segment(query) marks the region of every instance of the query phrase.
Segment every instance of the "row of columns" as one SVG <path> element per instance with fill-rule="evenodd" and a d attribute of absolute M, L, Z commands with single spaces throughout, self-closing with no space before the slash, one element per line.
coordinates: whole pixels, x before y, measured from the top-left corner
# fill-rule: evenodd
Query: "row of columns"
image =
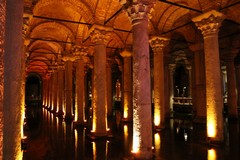
<path fill-rule="evenodd" d="M 84 89 L 85 83 L 85 63 L 83 59 L 87 52 L 80 48 L 75 48 L 74 54 L 62 57 L 62 60 L 65 61 L 65 65 L 61 64 L 55 67 L 44 79 L 43 88 L 44 86 L 43 99 L 43 105 L 47 108 L 52 112 L 64 117 L 67 120 L 73 120 L 79 124 L 85 124 L 85 114 L 84 110 L 85 102 L 85 87 Z M 75 94 L 76 92 L 75 106 L 76 110 L 74 112 L 73 109 L 73 62 L 76 62 L 76 89 Z M 72 114 L 75 112 L 75 115 Z"/>

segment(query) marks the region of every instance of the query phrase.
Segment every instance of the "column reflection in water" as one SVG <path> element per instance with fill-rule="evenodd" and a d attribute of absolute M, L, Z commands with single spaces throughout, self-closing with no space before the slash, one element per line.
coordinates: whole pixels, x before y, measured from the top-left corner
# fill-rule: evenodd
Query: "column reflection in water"
<path fill-rule="evenodd" d="M 66 126 L 65 125 L 66 129 L 66 135 L 65 133 L 66 143 L 65 147 L 66 153 L 66 158 L 68 159 L 72 159 L 70 160 L 74 159 L 74 143 L 75 145 L 74 140 L 74 135 L 72 122 L 65 122 Z"/>
<path fill-rule="evenodd" d="M 58 118 L 58 122 L 57 124 L 58 128 L 56 137 L 57 145 L 57 156 L 56 154 L 57 159 L 61 159 L 63 156 L 63 149 L 62 149 L 64 145 L 64 134 L 63 134 L 64 132 L 63 125 L 65 122 L 64 123 L 62 118 Z"/>
<path fill-rule="evenodd" d="M 154 136 L 154 144 L 155 154 L 157 158 L 160 154 L 161 142 L 161 140 L 160 133 L 155 133 Z"/>
<path fill-rule="evenodd" d="M 85 141 L 86 129 L 81 127 L 82 128 L 78 128 L 74 129 L 75 141 L 75 159 L 83 159 L 85 155 L 84 156 L 85 150 Z"/>
<path fill-rule="evenodd" d="M 102 160 L 107 160 L 108 158 L 108 147 L 109 141 L 107 140 L 100 140 L 92 142 L 92 151 L 93 155 L 92 159 L 95 160 L 104 159 Z"/>
<path fill-rule="evenodd" d="M 123 128 L 124 134 L 124 157 L 129 157 L 127 156 L 131 155 L 132 141 L 133 137 L 132 139 L 133 135 L 132 130 L 132 125 L 129 123 L 125 124 L 124 124 Z"/>
<path fill-rule="evenodd" d="M 216 150 L 214 149 L 208 149 L 208 160 L 217 160 Z"/>

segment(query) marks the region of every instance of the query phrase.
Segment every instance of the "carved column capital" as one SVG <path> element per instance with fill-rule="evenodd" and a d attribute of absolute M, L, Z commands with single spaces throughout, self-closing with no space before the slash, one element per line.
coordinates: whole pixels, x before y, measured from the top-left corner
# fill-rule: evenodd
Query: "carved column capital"
<path fill-rule="evenodd" d="M 120 0 L 120 2 L 123 6 L 123 10 L 126 11 L 126 12 L 128 16 L 133 23 L 134 20 L 147 19 L 152 17 L 150 15 L 153 10 L 154 4 L 155 4 L 155 0 L 144 1 L 142 0 L 133 1 L 129 0 Z"/>
<path fill-rule="evenodd" d="M 194 18 L 192 19 L 196 26 L 201 30 L 204 37 L 217 34 L 221 25 L 221 24 L 225 17 L 223 14 L 215 10 L 211 10 L 213 11 L 210 11 Z"/>
<path fill-rule="evenodd" d="M 167 44 L 168 46 L 169 40 L 169 39 L 165 37 L 161 37 L 156 36 L 152 37 L 149 41 L 150 45 L 152 48 L 154 52 L 155 53 L 159 53 L 159 51 L 163 49 Z"/>
<path fill-rule="evenodd" d="M 94 24 L 90 29 L 89 31 L 91 39 L 91 41 L 95 44 L 102 44 L 107 45 L 107 43 L 108 43 L 111 36 L 111 32 L 113 31 L 113 28 L 99 25 Z"/>
<path fill-rule="evenodd" d="M 62 60 L 66 62 L 66 61 L 70 61 L 74 62 L 76 59 L 76 57 L 74 55 L 70 54 L 68 55 L 66 55 L 62 57 Z"/>

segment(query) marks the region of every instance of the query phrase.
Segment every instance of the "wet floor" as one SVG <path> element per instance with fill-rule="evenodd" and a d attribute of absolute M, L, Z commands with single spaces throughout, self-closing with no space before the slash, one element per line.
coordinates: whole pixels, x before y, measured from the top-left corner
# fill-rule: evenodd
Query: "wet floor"
<path fill-rule="evenodd" d="M 119 112 L 114 112 L 114 116 L 107 121 L 111 132 L 111 136 L 101 139 L 94 140 L 90 139 L 88 135 L 91 128 L 90 122 L 84 127 L 74 126 L 73 122 L 66 122 L 62 119 L 55 116 L 45 109 L 39 108 L 39 112 L 37 116 L 37 121 L 33 118 L 28 120 L 28 127 L 25 128 L 25 132 L 28 137 L 28 147 L 24 154 L 23 160 L 132 160 L 131 152 L 132 140 L 132 123 L 124 123 L 120 121 Z M 206 134 L 205 125 L 192 123 L 191 120 L 177 119 L 168 120 L 165 129 L 159 132 L 154 132 L 153 137 L 153 159 L 158 160 L 240 160 L 240 143 L 239 122 L 235 120 L 231 121 L 226 118 L 224 126 L 225 126 L 225 139 L 224 144 L 213 146 L 207 145 L 205 136 Z"/>

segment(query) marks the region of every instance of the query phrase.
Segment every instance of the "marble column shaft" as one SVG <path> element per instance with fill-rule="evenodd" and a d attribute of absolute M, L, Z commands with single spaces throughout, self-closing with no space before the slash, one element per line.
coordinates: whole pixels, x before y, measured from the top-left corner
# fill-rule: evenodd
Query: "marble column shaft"
<path fill-rule="evenodd" d="M 227 83 L 228 99 L 227 97 L 228 112 L 229 118 L 238 118 L 238 114 L 237 101 L 236 84 L 236 75 L 234 63 L 234 57 L 230 57 L 232 58 L 226 61 L 227 73 Z"/>
<path fill-rule="evenodd" d="M 192 97 L 193 105 L 193 109 L 196 114 L 195 122 L 205 123 L 206 121 L 206 96 L 205 73 L 204 54 L 204 50 L 203 52 L 204 47 L 202 46 L 193 46 L 195 47 L 191 47 L 191 48 L 194 53 L 194 77 Z"/>
<path fill-rule="evenodd" d="M 3 151 L 3 117 L 3 104 L 4 80 L 4 69 L 3 58 L 5 50 L 4 48 L 5 42 L 5 38 L 4 40 L 5 35 L 6 13 L 6 0 L 1 0 L 0 10 L 0 14 L 2 17 L 0 19 L 0 87 L 1 85 L 0 94 L 0 159 L 2 159 Z"/>
<path fill-rule="evenodd" d="M 53 95 L 52 88 L 52 79 L 53 79 L 52 75 L 53 77 L 52 72 L 49 79 L 49 100 L 48 109 L 51 110 L 52 104 L 52 93 Z"/>
<path fill-rule="evenodd" d="M 59 66 L 58 77 L 58 113 L 59 115 L 63 115 L 64 114 L 63 112 L 63 108 L 64 102 L 63 104 L 64 92 L 64 68 L 63 66 Z"/>
<path fill-rule="evenodd" d="M 103 26 L 98 25 L 94 25 L 90 30 L 90 33 L 91 39 L 94 44 L 94 65 L 93 86 L 94 84 L 93 91 L 93 99 L 92 103 L 93 111 L 92 134 L 95 136 L 106 136 L 107 134 L 107 103 L 106 98 L 107 94 L 106 73 L 106 45 L 110 37 L 110 33 L 112 30 L 112 28 L 108 28 Z"/>
<path fill-rule="evenodd" d="M 58 73 L 56 69 L 53 74 L 53 103 L 52 112 L 54 112 L 54 114 L 57 110 L 57 100 L 58 86 Z"/>
<path fill-rule="evenodd" d="M 240 106 L 240 65 L 237 65 L 236 68 L 236 73 L 237 85 L 236 83 L 237 87 L 236 85 L 237 91 L 237 105 Z"/>
<path fill-rule="evenodd" d="M 46 103 L 45 107 L 48 107 L 49 103 L 49 75 L 46 80 Z"/>
<path fill-rule="evenodd" d="M 164 54 L 163 50 L 166 45 L 167 45 L 169 41 L 170 40 L 164 37 L 154 37 L 150 40 L 150 44 L 153 50 L 154 54 L 154 74 L 153 72 L 154 78 L 154 122 L 155 128 L 164 128 L 165 126 L 165 115 L 164 92 L 164 85 L 165 87 L 164 78 Z"/>
<path fill-rule="evenodd" d="M 223 14 L 213 10 L 194 18 L 193 20 L 198 28 L 202 31 L 203 36 L 204 40 L 205 64 L 206 80 L 206 90 L 207 112 L 207 134 L 211 141 L 223 141 L 223 114 L 222 116 L 223 109 L 222 86 L 221 75 L 220 64 L 219 53 L 218 34 L 219 28 L 224 17 Z"/>
<path fill-rule="evenodd" d="M 85 98 L 84 92 L 85 94 L 84 85 L 85 74 L 84 71 L 84 62 L 82 58 L 83 57 L 79 57 L 76 61 L 76 101 L 77 113 L 79 114 L 75 115 L 78 117 L 74 120 L 76 120 L 76 122 L 82 125 L 85 123 Z"/>
<path fill-rule="evenodd" d="M 133 115 L 133 147 L 132 151 L 136 159 L 152 159 L 152 125 L 151 102 L 151 90 L 150 69 L 149 50 L 149 46 L 148 27 L 149 21 L 148 16 L 152 10 L 153 5 L 154 1 L 147 1 L 147 3 L 144 1 L 139 1 L 131 3 L 126 3 L 126 1 L 123 1 L 124 5 L 123 7 L 127 12 L 129 17 L 132 22 L 133 40 Z"/>
<path fill-rule="evenodd" d="M 73 66 L 73 62 L 69 60 L 68 59 L 65 63 L 65 94 L 66 110 L 65 119 L 72 119 L 73 110 L 72 97 L 72 90 L 73 86 L 72 81 L 73 76 L 72 73 Z"/>
<path fill-rule="evenodd" d="M 169 80 L 170 78 L 169 82 L 170 80 L 169 90 L 170 100 L 169 98 L 170 110 L 173 111 L 173 105 L 174 91 L 174 82 L 173 78 L 176 67 L 176 64 L 169 64 Z"/>
<path fill-rule="evenodd" d="M 23 17 L 22 19 L 23 13 L 23 1 L 8 0 L 6 6 L 6 33 L 5 42 L 4 65 L 4 99 L 3 112 L 4 116 L 3 123 L 3 160 L 7 160 L 22 159 L 21 142 L 23 121 L 24 107 L 22 103 L 23 93 L 24 93 L 22 84 L 23 84 L 24 65 L 25 63 L 23 49 L 22 31 Z"/>
<path fill-rule="evenodd" d="M 106 71 L 107 77 L 107 98 L 106 96 L 107 100 L 107 114 L 108 116 L 112 116 L 113 114 L 113 101 L 112 86 L 112 72 L 111 63 L 110 61 L 107 65 L 107 73 Z"/>
<path fill-rule="evenodd" d="M 121 56 L 122 56 L 124 61 L 123 66 L 123 108 L 123 120 L 126 121 L 132 121 L 133 119 L 133 105 L 132 101 L 133 101 L 132 97 L 133 92 L 131 91 L 133 90 L 132 83 L 132 53 L 128 51 L 123 51 L 122 53 L 121 51 Z"/>

